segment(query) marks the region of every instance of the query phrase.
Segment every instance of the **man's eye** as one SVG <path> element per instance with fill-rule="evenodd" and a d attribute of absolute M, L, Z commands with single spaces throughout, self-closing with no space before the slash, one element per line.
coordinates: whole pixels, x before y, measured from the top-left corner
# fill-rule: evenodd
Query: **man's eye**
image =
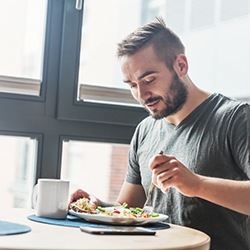
<path fill-rule="evenodd" d="M 130 88 L 136 88 L 137 86 L 137 84 L 130 84 Z"/>
<path fill-rule="evenodd" d="M 146 78 L 148 79 L 144 79 L 144 83 L 149 84 L 154 82 L 155 80 L 155 78 Z"/>

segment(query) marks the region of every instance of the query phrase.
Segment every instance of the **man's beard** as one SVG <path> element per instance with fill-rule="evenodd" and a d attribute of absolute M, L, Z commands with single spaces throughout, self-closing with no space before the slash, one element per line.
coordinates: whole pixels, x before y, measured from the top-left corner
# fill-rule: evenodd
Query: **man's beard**
<path fill-rule="evenodd" d="M 175 72 L 174 72 L 171 80 L 171 84 L 168 93 L 164 93 L 166 94 L 162 96 L 164 97 L 153 98 L 149 98 L 145 103 L 146 104 L 152 102 L 156 100 L 161 100 L 165 103 L 165 107 L 162 111 L 158 112 L 154 112 L 150 111 L 149 112 L 152 117 L 156 119 L 160 119 L 174 114 L 180 110 L 186 101 L 187 100 L 188 92 L 187 88 Z"/>

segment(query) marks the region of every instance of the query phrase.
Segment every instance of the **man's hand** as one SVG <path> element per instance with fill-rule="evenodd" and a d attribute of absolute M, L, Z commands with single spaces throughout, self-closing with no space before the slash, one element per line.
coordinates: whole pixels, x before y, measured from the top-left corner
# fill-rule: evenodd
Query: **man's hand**
<path fill-rule="evenodd" d="M 160 188 L 162 192 L 167 192 L 169 187 L 174 187 L 180 191 L 183 195 L 191 197 L 196 196 L 196 193 L 198 190 L 200 182 L 200 176 L 193 173 L 180 162 L 173 156 L 159 154 L 151 158 L 149 163 L 149 167 L 152 171 L 152 180 L 155 185 Z"/>
<path fill-rule="evenodd" d="M 68 206 L 69 209 L 71 203 L 81 198 L 86 198 L 90 199 L 90 203 L 92 203 L 96 205 L 97 206 L 98 206 L 100 202 L 95 196 L 91 195 L 85 191 L 84 191 L 80 189 L 76 190 L 73 194 L 72 192 L 70 199 Z"/>

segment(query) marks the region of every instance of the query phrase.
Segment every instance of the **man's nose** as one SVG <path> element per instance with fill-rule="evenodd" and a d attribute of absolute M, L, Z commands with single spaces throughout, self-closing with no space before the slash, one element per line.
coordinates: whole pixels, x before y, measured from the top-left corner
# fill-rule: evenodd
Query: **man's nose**
<path fill-rule="evenodd" d="M 143 102 L 147 100 L 150 96 L 150 93 L 148 89 L 144 86 L 138 86 L 137 92 L 138 98 L 139 100 Z"/>

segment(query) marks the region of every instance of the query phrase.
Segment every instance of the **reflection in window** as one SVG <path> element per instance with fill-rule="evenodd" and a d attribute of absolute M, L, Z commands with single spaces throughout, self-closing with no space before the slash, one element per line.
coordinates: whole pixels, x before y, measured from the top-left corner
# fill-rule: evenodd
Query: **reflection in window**
<path fill-rule="evenodd" d="M 129 146 L 120 144 L 98 143 L 93 142 L 71 141 L 64 141 L 63 148 L 61 178 L 64 179 L 70 180 L 71 184 L 71 192 L 75 191 L 77 188 L 81 188 L 103 200 L 115 200 L 117 197 L 124 179 L 126 171 L 127 171 L 128 153 Z"/>
<path fill-rule="evenodd" d="M 35 173 L 36 159 L 37 155 L 36 154 L 37 143 L 36 140 L 26 137 L 4 136 L 0 136 L 0 149 L 1 151 L 0 168 L 1 173 L 0 178 L 1 187 L 0 190 L 0 195 L 1 199 L 4 203 L 4 207 L 8 207 L 23 208 L 21 207 L 30 208 L 31 206 L 31 194 L 33 189 Z"/>
<path fill-rule="evenodd" d="M 13 1 L 5 0 L 0 0 L 0 28 L 1 38 L 0 55 L 1 53 L 0 62 L 0 92 L 22 93 L 21 89 L 26 87 L 29 95 L 29 89 L 32 95 L 35 88 L 38 96 L 39 92 L 39 86 L 41 79 L 43 53 L 44 37 L 46 10 L 47 0 L 11 0 Z M 19 80 L 20 78 L 24 79 L 23 81 Z"/>

